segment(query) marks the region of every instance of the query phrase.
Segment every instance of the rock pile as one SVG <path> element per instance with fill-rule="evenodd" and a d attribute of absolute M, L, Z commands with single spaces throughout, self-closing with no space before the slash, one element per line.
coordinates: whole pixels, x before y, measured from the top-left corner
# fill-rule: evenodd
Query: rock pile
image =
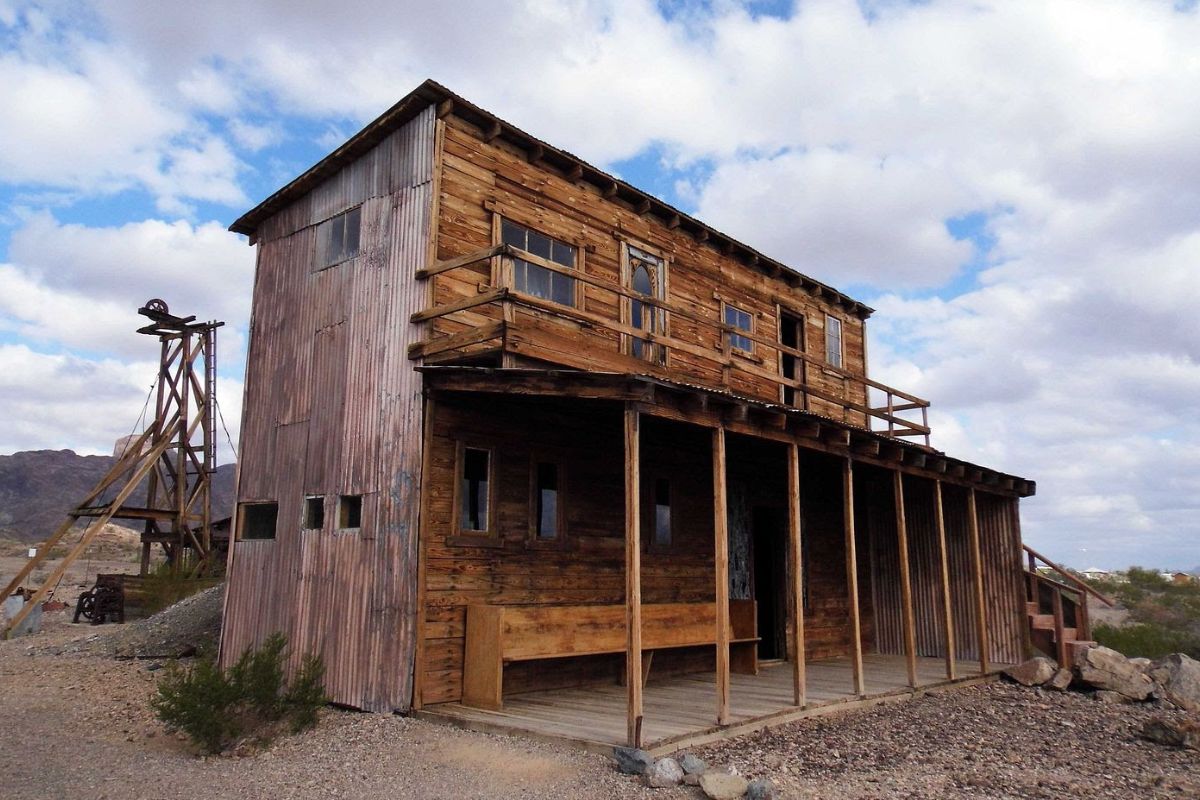
<path fill-rule="evenodd" d="M 1184 654 L 1172 654 L 1157 661 L 1141 658 L 1129 659 L 1111 648 L 1096 646 L 1079 651 L 1070 669 L 1061 668 L 1050 658 L 1036 657 L 1004 671 L 1010 679 L 1023 685 L 1063 691 L 1072 686 L 1092 693 L 1096 700 L 1109 703 L 1137 703 L 1154 701 L 1164 708 L 1174 708 L 1190 712 L 1200 712 L 1200 662 Z M 1157 717 L 1147 722 L 1142 732 L 1142 738 L 1172 746 L 1200 749 L 1200 720 Z"/>
<path fill-rule="evenodd" d="M 647 786 L 654 788 L 668 788 L 681 785 L 697 785 L 709 800 L 736 800 L 744 797 L 750 800 L 775 800 L 777 794 L 771 781 L 762 779 L 748 780 L 732 768 L 710 768 L 705 761 L 690 753 L 685 753 L 678 759 L 667 757 L 656 759 L 644 750 L 625 747 L 616 747 L 613 752 L 618 770 L 623 773 L 642 776 Z"/>

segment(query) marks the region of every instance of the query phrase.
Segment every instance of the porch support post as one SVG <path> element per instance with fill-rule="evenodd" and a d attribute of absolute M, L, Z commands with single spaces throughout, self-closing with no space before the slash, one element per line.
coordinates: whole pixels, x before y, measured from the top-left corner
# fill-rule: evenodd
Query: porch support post
<path fill-rule="evenodd" d="M 857 696 L 865 696 L 865 683 L 863 671 L 860 612 L 859 605 L 854 506 L 853 469 L 852 459 L 848 457 L 843 460 L 843 491 L 846 564 L 850 622 L 851 646 L 850 650 L 854 691 Z"/>
<path fill-rule="evenodd" d="M 893 474 L 897 536 L 898 555 L 902 609 L 902 621 L 908 684 L 915 689 L 917 685 L 915 621 L 913 606 L 907 529 L 903 485 L 903 474 L 897 469 Z"/>
<path fill-rule="evenodd" d="M 625 552 L 627 648 L 626 655 L 627 717 L 627 740 L 630 747 L 641 747 L 642 741 L 643 704 L 641 614 L 640 553 L 640 460 L 639 413 L 627 403 L 624 416 L 626 548 Z"/>
<path fill-rule="evenodd" d="M 956 679 L 955 648 L 955 639 L 949 569 L 949 563 L 946 536 L 942 484 L 941 480 L 934 480 L 935 496 L 935 515 L 940 562 L 943 615 L 945 634 L 944 638 L 946 674 L 947 679 L 952 680 Z"/>
<path fill-rule="evenodd" d="M 730 701 L 729 652 L 730 642 L 728 562 L 727 495 L 726 484 L 726 445 L 724 428 L 713 429 L 712 440 L 712 449 L 714 512 L 714 545 L 716 624 L 715 638 L 716 654 L 717 725 L 728 725 Z"/>
<path fill-rule="evenodd" d="M 977 640 L 979 649 L 980 674 L 987 674 L 990 670 L 988 653 L 990 646 L 987 626 L 985 593 L 983 567 L 975 488 L 968 488 L 968 519 L 971 551 L 973 566 Z"/>
<path fill-rule="evenodd" d="M 789 557 L 789 570 L 791 578 L 792 600 L 791 616 L 793 624 L 793 704 L 801 707 L 806 705 L 806 680 L 804 610 L 803 559 L 801 542 L 802 522 L 801 514 L 799 449 L 796 443 L 788 444 Z"/>

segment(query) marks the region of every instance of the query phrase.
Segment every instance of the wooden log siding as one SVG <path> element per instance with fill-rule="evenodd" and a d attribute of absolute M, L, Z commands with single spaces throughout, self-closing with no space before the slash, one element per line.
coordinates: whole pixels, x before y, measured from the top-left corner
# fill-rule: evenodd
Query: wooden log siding
<path fill-rule="evenodd" d="M 409 708 L 415 641 L 416 536 L 421 447 L 421 381 L 405 353 L 424 333 L 408 318 L 427 304 L 425 286 L 411 277 L 426 262 L 433 196 L 434 110 L 427 109 L 311 192 L 263 222 L 256 235 L 259 243 L 241 438 L 239 500 L 273 500 L 279 503 L 277 539 L 232 542 L 221 659 L 226 664 L 276 630 L 288 634 L 293 667 L 304 652 L 322 655 L 326 666 L 326 690 L 334 701 L 367 710 L 403 710 Z M 319 222 L 361 203 L 361 254 L 345 262 L 314 273 Z M 337 496 L 362 495 L 362 527 L 357 533 L 335 533 Z M 326 497 L 326 530 L 300 531 L 304 495 Z"/>
<path fill-rule="evenodd" d="M 530 162 L 525 153 L 454 116 L 446 117 L 440 174 L 436 258 L 444 264 L 494 246 L 494 215 L 500 215 L 576 246 L 584 267 L 572 274 L 582 282 L 577 316 L 607 320 L 609 326 L 583 325 L 564 314 L 533 313 L 527 308 L 512 315 L 517 326 L 533 326 L 537 336 L 551 343 L 557 337 L 574 344 L 546 352 L 534 342 L 512 341 L 527 357 L 562 362 L 563 353 L 587 353 L 609 364 L 620 353 L 622 313 L 620 243 L 622 239 L 667 255 L 669 302 L 675 310 L 666 314 L 669 336 L 679 342 L 671 351 L 668 367 L 677 378 L 712 385 L 724 385 L 724 369 L 713 361 L 723 349 L 721 305 L 725 301 L 751 313 L 757 353 L 750 360 L 736 357 L 728 388 L 773 401 L 780 399 L 777 333 L 779 308 L 804 317 L 810 357 L 817 360 L 803 371 L 813 394 L 811 410 L 861 423 L 863 414 L 844 403 L 867 406 L 866 385 L 850 378 L 866 378 L 864 322 L 841 306 L 758 271 L 650 215 L 642 215 L 622 201 Z M 432 277 L 431 305 L 452 306 L 498 283 L 499 263 L 477 263 Z M 444 336 L 506 317 L 498 302 L 439 317 L 434 322 L 431 337 Z M 826 313 L 843 320 L 844 372 L 824 364 L 824 326 Z M 891 403 L 896 408 L 924 401 L 901 393 Z M 685 318 L 680 309 L 689 309 L 695 318 Z M 817 397 L 817 392 L 836 398 L 832 401 Z"/>

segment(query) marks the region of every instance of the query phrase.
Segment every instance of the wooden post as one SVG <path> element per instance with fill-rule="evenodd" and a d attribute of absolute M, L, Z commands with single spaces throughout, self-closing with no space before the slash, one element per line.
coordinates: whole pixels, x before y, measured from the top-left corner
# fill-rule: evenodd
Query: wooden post
<path fill-rule="evenodd" d="M 908 683 L 914 689 L 917 685 L 915 616 L 914 616 L 905 506 L 903 490 L 903 474 L 897 469 L 893 473 L 900 581 L 902 608 L 902 620 Z"/>
<path fill-rule="evenodd" d="M 1068 668 L 1072 667 L 1067 660 L 1067 644 L 1065 638 L 1064 610 L 1061 590 L 1054 586 L 1052 597 L 1052 608 L 1053 612 L 1056 659 L 1060 668 Z"/>
<path fill-rule="evenodd" d="M 716 653 L 717 724 L 724 725 L 729 722 L 730 695 L 729 660 L 730 638 L 729 609 L 727 501 L 726 486 L 726 445 L 724 428 L 715 428 L 712 435 L 712 452 L 714 508 L 714 544 L 716 627 L 715 635 Z"/>
<path fill-rule="evenodd" d="M 630 405 L 626 405 L 624 420 L 625 462 L 625 496 L 626 548 L 625 556 L 627 645 L 626 672 L 627 698 L 627 740 L 630 747 L 641 747 L 643 712 L 640 558 L 640 468 L 639 413 Z"/>
<path fill-rule="evenodd" d="M 806 680 L 803 584 L 802 527 L 800 491 L 799 446 L 793 443 L 788 445 L 789 565 L 792 587 L 792 605 L 791 614 L 793 625 L 793 701 L 796 706 L 806 706 Z"/>
<path fill-rule="evenodd" d="M 853 468 L 851 458 L 846 458 L 843 462 L 843 495 L 846 563 L 850 620 L 852 674 L 855 694 L 859 696 L 865 695 L 861 638 L 861 625 L 858 595 L 858 584 L 854 509 Z"/>
<path fill-rule="evenodd" d="M 942 485 L 941 480 L 935 480 L 935 517 L 941 569 L 941 580 L 944 630 L 945 661 L 947 679 L 952 680 L 956 679 L 955 639 L 949 569 L 949 563 L 946 537 Z"/>
<path fill-rule="evenodd" d="M 990 670 L 988 652 L 990 646 L 986 620 L 987 610 L 985 596 L 984 580 L 975 488 L 968 488 L 968 518 L 971 550 L 973 565 L 977 639 L 979 651 L 980 674 L 987 674 Z"/>

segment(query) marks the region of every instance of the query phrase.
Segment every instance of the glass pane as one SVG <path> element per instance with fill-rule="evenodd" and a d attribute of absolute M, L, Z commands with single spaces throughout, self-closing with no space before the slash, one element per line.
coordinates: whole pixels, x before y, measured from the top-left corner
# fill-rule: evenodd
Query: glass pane
<path fill-rule="evenodd" d="M 731 325 L 736 325 L 736 309 L 729 305 L 724 306 L 724 323 Z"/>
<path fill-rule="evenodd" d="M 503 220 L 501 226 L 501 237 L 502 243 L 525 249 L 526 245 L 525 238 L 526 229 L 508 220 Z"/>
<path fill-rule="evenodd" d="M 483 531 L 487 530 L 488 518 L 489 452 L 467 447 L 464 451 L 461 491 L 460 525 L 463 530 Z"/>
<path fill-rule="evenodd" d="M 353 209 L 346 214 L 346 227 L 344 241 L 344 255 L 348 257 L 358 254 L 360 243 L 361 215 L 361 206 Z"/>
<path fill-rule="evenodd" d="M 525 249 L 531 253 L 545 259 L 550 260 L 551 252 L 551 241 L 549 237 L 531 230 L 528 233 L 528 242 Z"/>
<path fill-rule="evenodd" d="M 553 464 L 537 464 L 537 537 L 543 539 L 552 539 L 557 537 L 558 507 L 558 467 Z"/>
<path fill-rule="evenodd" d="M 555 302 L 565 305 L 571 306 L 575 305 L 575 279 L 559 274 L 551 274 L 551 299 Z"/>
<path fill-rule="evenodd" d="M 513 270 L 514 276 L 513 281 L 515 290 L 528 293 L 528 262 L 515 258 Z"/>
<path fill-rule="evenodd" d="M 645 306 L 640 301 L 634 300 L 631 304 L 631 325 L 636 328 L 645 328 L 643 317 L 644 317 L 644 310 Z"/>
<path fill-rule="evenodd" d="M 574 247 L 555 240 L 552 243 L 552 253 L 551 260 L 564 266 L 570 267 L 574 267 L 575 263 L 575 256 Z"/>
<path fill-rule="evenodd" d="M 336 217 L 328 223 L 329 235 L 326 263 L 331 264 L 341 259 L 344 241 L 344 223 L 345 221 L 343 217 Z"/>
<path fill-rule="evenodd" d="M 632 289 L 642 294 L 649 295 L 653 295 L 652 281 L 649 271 L 645 266 L 639 265 L 634 270 L 632 281 Z"/>
<path fill-rule="evenodd" d="M 665 479 L 657 479 L 655 489 L 655 519 L 654 542 L 659 545 L 669 545 L 671 541 L 671 522 L 670 489 L 669 482 Z"/>
<path fill-rule="evenodd" d="M 527 292 L 535 296 L 546 299 L 551 299 L 550 288 L 550 277 L 552 273 L 545 269 L 539 266 L 531 264 L 527 264 Z"/>

